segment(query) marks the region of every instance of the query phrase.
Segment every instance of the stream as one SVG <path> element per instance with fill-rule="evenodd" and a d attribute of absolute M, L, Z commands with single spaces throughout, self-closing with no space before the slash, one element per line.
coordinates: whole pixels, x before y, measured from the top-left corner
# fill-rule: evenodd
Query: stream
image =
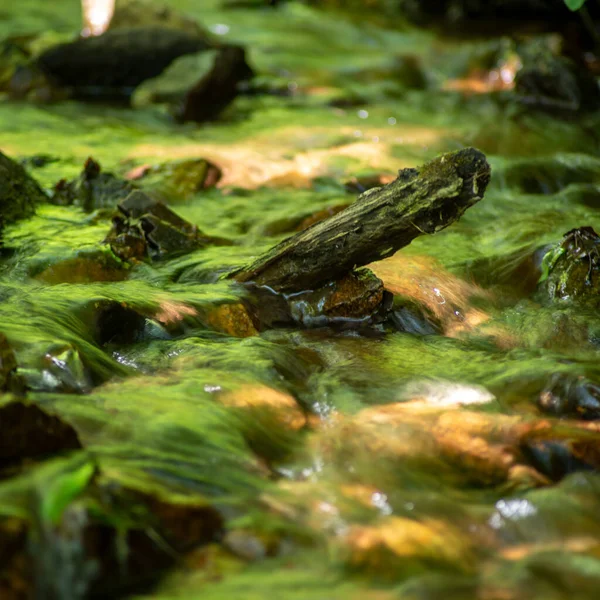
<path fill-rule="evenodd" d="M 161 194 L 173 211 L 212 239 L 227 240 L 159 260 L 121 261 L 105 242 L 113 215 L 105 209 L 42 203 L 32 216 L 4 226 L 0 278 L 0 355 L 11 347 L 26 393 L 4 391 L 0 397 L 0 598 L 76 600 L 85 598 L 248 599 L 554 600 L 595 598 L 600 582 L 600 326 L 597 249 L 576 257 L 587 272 L 582 291 L 558 292 L 548 284 L 549 255 L 573 228 L 600 227 L 600 111 L 558 116 L 476 88 L 489 55 L 503 55 L 507 38 L 451 38 L 437 31 L 292 1 L 269 7 L 250 2 L 170 0 L 168 6 L 191 16 L 221 42 L 243 44 L 262 92 L 240 94 L 216 121 L 179 124 L 158 104 L 130 107 L 66 99 L 55 103 L 0 100 L 1 152 L 20 162 L 49 195 L 58 181 L 76 179 L 90 156 L 107 172 Z M 223 276 L 313 222 L 355 201 L 363 189 L 392 181 L 400 169 L 420 166 L 437 155 L 471 146 L 484 152 L 493 170 L 485 197 L 446 230 L 420 237 L 391 257 L 370 266 L 396 300 L 385 323 L 310 319 L 266 327 L 252 311 L 263 302 Z M 82 27 L 78 0 L 20 0 L 0 7 L 0 38 L 37 33 L 67 39 Z M 222 171 L 217 185 L 195 183 L 191 159 L 209 161 Z M 508 90 L 515 75 L 503 63 Z M 9 445 L 23 449 L 23 456 L 12 456 Z M 306 309 L 297 301 L 293 315 Z"/>

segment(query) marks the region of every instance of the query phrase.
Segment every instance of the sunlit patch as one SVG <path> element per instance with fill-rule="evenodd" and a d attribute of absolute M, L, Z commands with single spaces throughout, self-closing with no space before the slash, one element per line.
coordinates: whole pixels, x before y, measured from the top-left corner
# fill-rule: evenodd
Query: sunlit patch
<path fill-rule="evenodd" d="M 82 37 L 96 36 L 100 35 L 106 31 L 114 14 L 115 4 L 115 0 L 82 0 L 82 9 L 83 27 L 81 33 Z"/>
<path fill-rule="evenodd" d="M 159 322 L 165 325 L 170 325 L 178 323 L 182 321 L 187 317 L 194 317 L 198 314 L 195 308 L 181 302 L 168 300 L 161 303 L 157 312 L 154 316 Z"/>
<path fill-rule="evenodd" d="M 450 408 L 462 406 L 485 404 L 495 401 L 495 396 L 484 387 L 475 385 L 467 385 L 441 380 L 426 380 L 412 383 L 403 390 L 402 396 L 408 400 L 423 402 L 427 406 L 439 408 Z"/>
<path fill-rule="evenodd" d="M 172 160 L 202 156 L 218 165 L 224 173 L 217 187 L 237 187 L 252 189 L 263 186 L 309 188 L 314 178 L 322 176 L 340 176 L 339 158 L 349 159 L 352 169 L 369 168 L 382 172 L 388 171 L 395 174 L 389 178 L 394 179 L 398 169 L 414 166 L 414 161 L 397 159 L 390 151 L 390 145 L 419 146 L 436 146 L 447 136 L 452 135 L 452 130 L 431 128 L 408 124 L 401 124 L 402 137 L 398 137 L 399 127 L 371 128 L 360 132 L 358 140 L 354 128 L 342 126 L 338 129 L 290 127 L 284 127 L 254 135 L 246 141 L 226 146 L 220 144 L 138 145 L 128 158 L 149 161 L 153 159 Z M 345 137 L 344 141 L 340 142 L 340 136 Z"/>
<path fill-rule="evenodd" d="M 491 527 L 495 529 L 499 529 L 503 527 L 507 521 L 518 521 L 537 514 L 537 508 L 526 499 L 511 499 L 509 500 L 499 500 L 496 504 L 496 511 L 493 513 L 488 522 Z"/>

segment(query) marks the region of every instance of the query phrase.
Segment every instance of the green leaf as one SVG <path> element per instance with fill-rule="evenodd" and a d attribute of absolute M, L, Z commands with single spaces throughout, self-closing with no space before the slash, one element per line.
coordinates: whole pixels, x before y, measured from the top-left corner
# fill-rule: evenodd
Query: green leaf
<path fill-rule="evenodd" d="M 568 8 L 572 11 L 576 11 L 578 10 L 585 4 L 586 0 L 564 0 L 565 3 Z"/>

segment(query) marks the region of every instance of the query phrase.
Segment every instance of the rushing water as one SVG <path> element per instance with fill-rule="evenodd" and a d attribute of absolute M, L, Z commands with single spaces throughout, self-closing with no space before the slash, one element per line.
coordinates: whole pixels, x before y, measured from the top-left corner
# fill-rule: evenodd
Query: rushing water
<path fill-rule="evenodd" d="M 575 226 L 600 226 L 600 167 L 597 120 L 566 121 L 531 112 L 512 112 L 489 96 L 440 91 L 445 78 L 463 76 L 471 58 L 492 42 L 450 42 L 410 29 L 394 31 L 289 3 L 276 9 L 224 9 L 219 1 L 172 1 L 226 40 L 246 44 L 253 66 L 268 82 L 288 88 L 291 96 L 241 96 L 220 122 L 204 126 L 175 125 L 158 108 L 130 109 L 66 102 L 49 106 L 0 102 L 1 150 L 15 158 L 47 153 L 60 160 L 30 171 L 48 190 L 58 179 L 75 177 L 90 154 L 106 169 L 122 174 L 137 165 L 191 157 L 209 158 L 225 170 L 221 187 L 171 201 L 174 210 L 209 234 L 231 238 L 237 245 L 212 247 L 161 263 L 142 264 L 115 275 L 86 270 L 86 256 L 95 256 L 111 224 L 107 218 L 71 207 L 43 206 L 34 217 L 6 228 L 1 280 L 0 329 L 12 344 L 31 399 L 74 426 L 85 450 L 32 467 L 0 485 L 0 511 L 32 522 L 29 547 L 39 581 L 60 598 L 79 598 L 90 592 L 98 558 L 80 538 L 87 519 L 97 519 L 116 530 L 120 556 L 127 556 L 127 529 L 137 529 L 162 548 L 150 515 L 136 510 L 136 493 L 184 506 L 216 506 L 225 520 L 226 537 L 194 552 L 182 551 L 154 589 L 137 597 L 174 598 L 372 598 L 541 599 L 595 597 L 600 579 L 600 487 L 597 431 L 578 422 L 544 420 L 536 401 L 556 376 L 598 380 L 599 312 L 567 302 L 549 302 L 537 288 L 543 252 Z M 382 268 L 380 278 L 435 315 L 438 328 L 423 335 L 380 328 L 275 328 L 242 338 L 236 319 L 227 327 L 222 316 L 244 296 L 243 290 L 217 279 L 219 273 L 249 260 L 284 237 L 311 214 L 355 199 L 341 184 L 359 175 L 387 175 L 463 145 L 475 145 L 487 154 L 494 173 L 486 197 L 447 231 L 419 238 Z M 78 30 L 80 15 L 77 0 L 23 1 L 0 8 L 0 34 Z M 426 90 L 406 89 L 394 79 L 395 55 L 421 56 L 429 82 Z M 62 534 L 46 523 L 53 510 L 63 515 Z M 94 465 L 94 491 L 85 491 L 93 475 L 85 468 Z M 529 432 L 546 426 L 552 432 L 537 437 Z"/>

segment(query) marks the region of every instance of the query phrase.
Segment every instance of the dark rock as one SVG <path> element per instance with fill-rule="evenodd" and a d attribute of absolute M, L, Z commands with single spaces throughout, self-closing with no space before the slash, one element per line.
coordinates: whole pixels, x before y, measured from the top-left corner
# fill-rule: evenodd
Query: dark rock
<path fill-rule="evenodd" d="M 600 88 L 596 79 L 589 71 L 569 58 L 555 54 L 543 39 L 527 43 L 519 52 L 523 67 L 516 73 L 514 95 L 520 102 L 529 106 L 556 112 L 573 112 L 600 109 Z"/>
<path fill-rule="evenodd" d="M 82 447 L 77 435 L 72 426 L 34 404 L 17 401 L 12 401 L 0 406 L 0 467 L 5 468 L 14 466 L 28 459 L 38 459 L 62 451 L 79 449 Z"/>
<path fill-rule="evenodd" d="M 20 219 L 32 216 L 35 212 L 36 205 L 48 201 L 47 197 L 35 180 L 29 176 L 23 167 L 19 164 L 0 152 L 0 214 L 3 224 L 10 224 Z"/>
<path fill-rule="evenodd" d="M 184 254 L 211 244 L 222 245 L 231 245 L 230 240 L 208 236 L 202 232 L 195 226 L 181 218 L 164 204 L 140 191 L 135 191 L 119 204 L 119 209 L 126 218 L 118 216 L 113 219 L 113 227 L 105 240 L 117 256 L 123 260 L 142 260 L 147 257 L 157 260 Z"/>
<path fill-rule="evenodd" d="M 96 343 L 101 346 L 109 344 L 129 344 L 139 340 L 142 336 L 144 331 L 146 321 L 145 317 L 132 308 L 118 302 L 112 301 L 105 301 L 98 306 L 94 316 L 94 321 L 92 329 Z"/>
<path fill-rule="evenodd" d="M 187 93 L 182 106 L 176 117 L 183 122 L 189 121 L 202 122 L 213 120 L 235 99 L 240 90 L 240 84 L 249 80 L 254 76 L 253 71 L 246 61 L 245 50 L 239 46 L 229 46 L 221 49 L 215 59 L 211 71 L 207 74 Z"/>
<path fill-rule="evenodd" d="M 568 475 L 575 472 L 592 470 L 595 466 L 583 456 L 579 456 L 573 451 L 568 442 L 558 441 L 541 441 L 537 442 L 528 442 L 521 447 L 522 453 L 526 461 L 540 473 L 544 475 L 553 481 L 559 481 Z"/>
<path fill-rule="evenodd" d="M 136 87 L 145 80 L 157 76 L 177 58 L 182 55 L 195 53 L 210 48 L 210 42 L 202 36 L 166 27 L 149 26 L 144 27 L 120 28 L 108 31 L 101 35 L 79 39 L 73 42 L 58 45 L 47 50 L 38 57 L 36 63 L 49 78 L 60 86 L 70 89 L 74 97 L 85 99 L 116 100 L 128 100 Z"/>
<path fill-rule="evenodd" d="M 576 377 L 567 375 L 557 374 L 552 376 L 547 386 L 540 394 L 537 400 L 538 407 L 545 412 L 556 416 L 580 418 L 592 420 L 600 418 L 600 387 L 582 376 Z"/>
<path fill-rule="evenodd" d="M 384 291 L 383 282 L 367 269 L 361 269 L 350 273 L 340 280 L 328 284 L 316 290 L 295 294 L 288 297 L 292 316 L 295 320 L 305 326 L 320 326 L 334 322 L 355 320 L 360 321 L 370 319 L 381 310 L 384 314 L 390 306 L 384 306 L 386 300 L 389 295 Z"/>
<path fill-rule="evenodd" d="M 72 181 L 61 180 L 55 186 L 53 195 L 50 201 L 54 204 L 63 205 L 76 205 L 82 207 L 87 213 L 98 209 L 107 208 L 115 208 L 119 202 L 128 196 L 136 188 L 133 184 L 117 177 L 111 173 L 101 171 L 100 164 L 90 157 L 87 160 L 79 177 Z"/>

